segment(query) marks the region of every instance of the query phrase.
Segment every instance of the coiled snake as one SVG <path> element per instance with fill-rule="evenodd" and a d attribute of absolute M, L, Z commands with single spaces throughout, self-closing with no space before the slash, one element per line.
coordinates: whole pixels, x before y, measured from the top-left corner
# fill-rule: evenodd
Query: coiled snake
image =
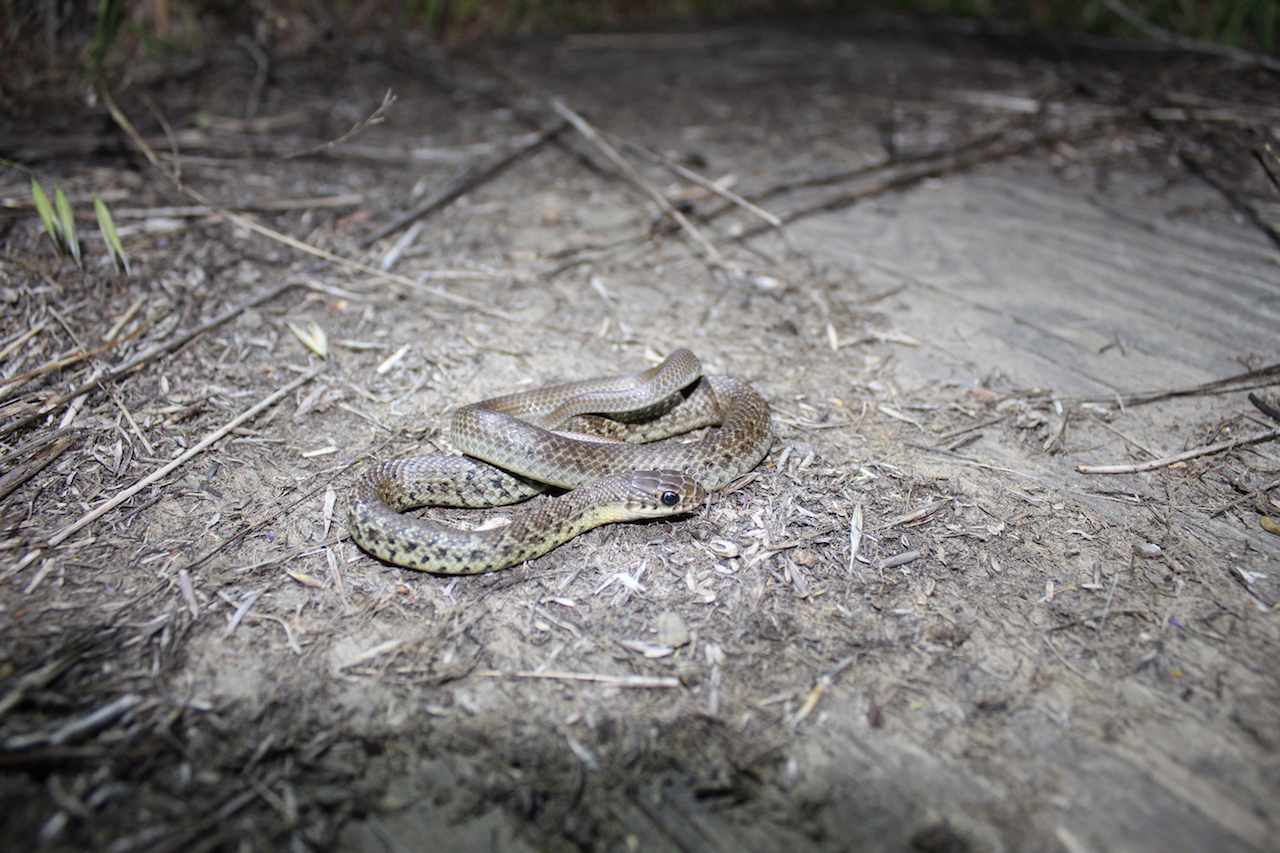
<path fill-rule="evenodd" d="M 702 376 L 700 363 L 692 353 L 681 348 L 656 368 L 629 375 L 598 378 L 498 397 L 458 409 L 451 424 L 451 441 L 466 457 L 411 457 L 379 463 L 358 479 L 349 502 L 349 530 L 354 541 L 372 555 L 404 567 L 450 575 L 475 574 L 505 568 L 540 555 L 588 529 L 610 522 L 679 514 L 702 505 L 708 494 L 753 469 L 770 450 L 772 435 L 767 403 L 746 383 L 728 376 Z M 518 502 L 553 487 L 573 490 L 562 496 L 538 501 L 513 514 L 504 526 L 469 531 L 401 513 L 419 506 L 490 507 Z M 717 426 L 697 441 L 646 443 L 706 426 Z"/>

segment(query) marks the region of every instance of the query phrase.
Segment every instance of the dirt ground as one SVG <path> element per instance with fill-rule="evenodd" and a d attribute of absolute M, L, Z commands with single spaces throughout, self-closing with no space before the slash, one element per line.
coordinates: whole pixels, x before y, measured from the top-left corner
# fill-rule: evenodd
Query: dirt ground
<path fill-rule="evenodd" d="M 1280 373 L 1280 194 L 1262 169 L 1280 139 L 1276 75 L 1216 58 L 1123 44 L 1054 41 L 937 21 L 863 17 L 744 22 L 697 29 L 570 35 L 441 49 L 412 34 L 331 41 L 304 31 L 267 46 L 262 65 L 230 38 L 162 72 L 144 63 L 112 94 L 167 171 L 243 220 L 228 223 L 166 180 L 97 100 L 28 80 L 7 89 L 0 156 L 30 164 L 67 190 L 85 232 L 85 269 L 55 255 L 32 210 L 27 176 L 4 172 L 0 269 L 0 495 L 0 828 L 6 849 L 182 850 L 1259 851 L 1280 849 L 1280 458 L 1275 443 L 1238 446 L 1137 473 L 1081 474 L 1078 465 L 1132 464 L 1268 432 Z M 459 404 L 547 383 L 640 369 L 683 345 L 710 371 L 746 378 L 771 402 L 777 441 L 761 467 L 689 517 L 599 528 L 524 566 L 478 577 L 438 577 L 381 564 L 346 539 L 344 497 L 362 465 L 398 454 L 447 452 L 447 413 Z M 597 128 L 689 220 L 686 232 L 554 107 L 556 101 Z M 91 192 L 111 205 L 133 269 L 116 277 L 92 222 Z M 656 152 L 787 221 L 782 229 L 629 147 Z M 352 270 L 250 229 L 262 226 L 368 267 Z M 444 202 L 397 231 L 360 243 L 437 193 Z M 324 330 L 330 355 L 312 353 L 290 326 Z M 322 149 L 372 114 L 392 91 L 383 121 Z"/>

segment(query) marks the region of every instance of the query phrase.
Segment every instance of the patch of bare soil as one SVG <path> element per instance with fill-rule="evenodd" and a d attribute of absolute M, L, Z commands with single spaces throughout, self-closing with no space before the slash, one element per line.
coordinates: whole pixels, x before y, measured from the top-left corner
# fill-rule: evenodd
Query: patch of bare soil
<path fill-rule="evenodd" d="M 1027 385 L 978 346 L 945 382 L 911 358 L 952 358 L 939 330 L 902 325 L 919 292 L 863 275 L 797 243 L 760 213 L 654 161 L 639 145 L 792 223 L 855 204 L 888 218 L 898 193 L 972 173 L 1039 171 L 1102 188 L 1117 174 L 1208 185 L 1203 206 L 1176 212 L 1256 234 L 1274 226 L 1276 194 L 1251 154 L 1273 133 L 1275 76 L 1213 58 L 1014 40 L 901 20 L 826 19 L 676 32 L 569 36 L 444 53 L 410 36 L 273 51 L 265 81 L 248 53 L 211 49 L 199 71 L 113 94 L 163 168 L 240 220 L 227 221 L 169 183 L 104 109 L 32 95 L 5 122 L 1 155 L 37 166 L 86 214 L 91 191 L 108 201 L 131 257 L 132 276 L 118 279 L 92 232 L 84 270 L 54 256 L 28 202 L 27 178 L 7 172 L 0 288 L 0 431 L 4 509 L 0 564 L 0 832 L 10 850 L 317 850 L 1274 850 L 1280 827 L 1280 553 L 1280 464 L 1274 444 L 1241 445 L 1145 472 L 1089 479 L 1076 464 L 1137 461 L 1277 429 L 1244 393 L 1275 401 L 1275 348 L 1211 379 L 1255 371 L 1225 385 L 1155 402 Z M 447 452 L 447 413 L 459 404 L 541 384 L 634 370 L 684 345 L 711 371 L 746 378 L 771 402 L 778 441 L 761 467 L 691 517 L 599 528 L 526 565 L 482 577 L 438 577 L 383 565 L 345 537 L 344 497 L 363 464 L 398 454 Z M 569 119 L 584 117 L 687 219 L 684 228 Z M 302 157 L 373 114 L 388 89 L 397 97 L 380 124 Z M 261 227 L 367 266 L 354 270 L 273 239 Z M 330 354 L 322 359 L 293 331 L 323 329 Z M 414 207 L 423 216 L 365 245 L 362 241 Z M 1207 379 L 1188 371 L 1162 387 L 1191 388 Z"/>

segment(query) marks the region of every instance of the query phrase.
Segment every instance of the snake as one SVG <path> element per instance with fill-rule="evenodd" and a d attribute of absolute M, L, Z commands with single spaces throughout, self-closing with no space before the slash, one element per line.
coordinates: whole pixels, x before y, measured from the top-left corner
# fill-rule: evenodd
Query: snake
<path fill-rule="evenodd" d="M 747 383 L 731 376 L 704 375 L 696 355 L 680 348 L 657 366 L 637 373 L 576 381 L 496 397 L 459 408 L 452 416 L 449 440 L 462 456 L 414 456 L 378 462 L 358 478 L 348 500 L 348 529 L 353 540 L 366 552 L 388 563 L 442 575 L 470 575 L 507 568 L 542 555 L 587 530 L 608 523 L 678 515 L 700 507 L 712 493 L 755 468 L 771 448 L 773 437 L 767 402 Z M 568 489 L 566 493 L 520 506 L 501 525 L 468 529 L 405 514 L 406 510 L 427 506 L 480 508 L 516 504 L 543 492 Z M 714 427 L 693 441 L 657 441 L 704 427 Z"/>

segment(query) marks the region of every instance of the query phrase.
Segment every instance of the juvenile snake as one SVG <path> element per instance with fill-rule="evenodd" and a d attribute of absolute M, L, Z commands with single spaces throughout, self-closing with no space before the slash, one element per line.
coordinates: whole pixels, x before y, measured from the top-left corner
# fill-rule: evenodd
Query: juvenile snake
<path fill-rule="evenodd" d="M 713 492 L 754 468 L 771 448 L 772 434 L 767 404 L 748 384 L 727 376 L 703 376 L 696 356 L 682 348 L 656 368 L 633 374 L 574 382 L 491 399 L 458 409 L 451 424 L 451 441 L 466 457 L 411 457 L 379 463 L 358 479 L 349 502 L 349 529 L 354 541 L 372 555 L 404 567 L 450 575 L 473 574 L 501 569 L 541 555 L 586 530 L 605 523 L 678 514 L 698 507 Z M 505 526 L 479 530 L 465 530 L 401 513 L 419 506 L 489 507 L 519 502 L 553 487 L 574 489 L 561 497 L 543 499 L 513 513 Z M 706 426 L 718 427 L 693 442 L 646 443 Z"/>

